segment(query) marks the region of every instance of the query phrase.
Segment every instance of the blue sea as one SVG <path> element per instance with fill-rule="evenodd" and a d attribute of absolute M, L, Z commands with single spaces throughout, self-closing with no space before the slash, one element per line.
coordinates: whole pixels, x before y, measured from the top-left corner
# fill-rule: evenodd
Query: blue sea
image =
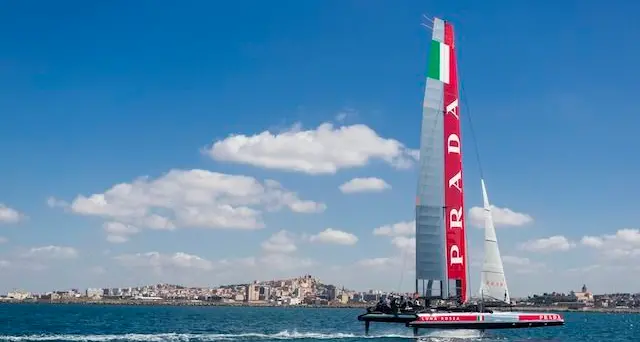
<path fill-rule="evenodd" d="M 373 323 L 370 335 L 364 337 L 363 324 L 357 321 L 356 316 L 363 310 L 351 309 L 217 307 L 120 306 L 25 304 L 0 304 L 0 341 L 24 342 L 35 341 L 69 341 L 106 342 L 129 341 L 143 342 L 258 341 L 262 342 L 289 340 L 349 342 L 367 340 L 371 342 L 398 342 L 416 340 L 409 329 L 399 325 Z M 567 326 L 560 327 L 491 331 L 482 335 L 474 331 L 462 331 L 422 332 L 421 341 L 594 341 L 640 341 L 640 315 L 624 314 L 569 313 L 565 315 Z"/>

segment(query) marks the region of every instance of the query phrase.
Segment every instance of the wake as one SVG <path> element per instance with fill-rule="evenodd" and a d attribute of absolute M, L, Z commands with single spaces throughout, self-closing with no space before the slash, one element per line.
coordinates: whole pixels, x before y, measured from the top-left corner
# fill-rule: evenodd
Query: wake
<path fill-rule="evenodd" d="M 415 340 L 415 336 L 400 334 L 383 334 L 366 336 L 349 333 L 329 333 L 301 332 L 285 330 L 274 334 L 254 333 L 224 334 L 212 334 L 170 333 L 148 334 L 90 334 L 86 335 L 72 334 L 49 334 L 27 335 L 0 335 L 0 342 L 50 342 L 58 341 L 81 342 L 111 342 L 122 341 L 145 342 L 198 342 L 221 341 L 252 340 L 285 340 L 308 339 L 326 340 L 345 339 L 411 339 Z M 461 339 L 480 338 L 480 332 L 471 330 L 472 331 L 432 331 L 418 337 L 422 341 L 449 341 Z"/>
<path fill-rule="evenodd" d="M 316 339 L 326 340 L 331 339 L 350 339 L 373 338 L 405 338 L 409 336 L 396 335 L 362 336 L 346 333 L 318 333 L 310 332 L 302 333 L 295 331 L 290 332 L 286 330 L 274 334 L 252 333 L 228 334 L 200 334 L 178 333 L 142 334 L 134 334 L 74 335 L 70 334 L 50 335 L 46 334 L 40 335 L 6 336 L 0 335 L 0 341 L 23 342 L 27 342 L 32 341 L 36 342 L 57 341 L 90 342 L 129 341 L 142 342 L 184 342 L 207 341 L 226 341 L 256 339 L 275 340 Z"/>

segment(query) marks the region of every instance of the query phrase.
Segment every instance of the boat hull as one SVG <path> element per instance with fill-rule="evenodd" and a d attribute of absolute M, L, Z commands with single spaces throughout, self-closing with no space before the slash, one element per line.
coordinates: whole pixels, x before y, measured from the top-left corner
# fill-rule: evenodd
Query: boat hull
<path fill-rule="evenodd" d="M 564 320 L 561 315 L 552 313 L 501 312 L 493 313 L 421 313 L 416 315 L 417 319 L 408 323 L 408 327 L 424 329 L 474 329 L 478 330 L 501 329 L 532 328 L 536 327 L 559 326 L 564 325 Z"/>

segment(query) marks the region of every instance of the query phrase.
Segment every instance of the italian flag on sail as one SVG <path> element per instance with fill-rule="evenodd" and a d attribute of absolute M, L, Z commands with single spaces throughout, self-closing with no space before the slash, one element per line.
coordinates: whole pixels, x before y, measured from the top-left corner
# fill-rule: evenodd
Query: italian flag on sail
<path fill-rule="evenodd" d="M 449 45 L 439 42 L 435 40 L 432 40 L 429 59 L 428 77 L 441 81 L 446 84 L 450 83 L 449 82 L 450 70 L 450 53 L 451 49 Z"/>
<path fill-rule="evenodd" d="M 477 317 L 476 315 L 476 320 L 479 321 L 484 321 L 484 316 L 482 315 L 478 315 Z"/>

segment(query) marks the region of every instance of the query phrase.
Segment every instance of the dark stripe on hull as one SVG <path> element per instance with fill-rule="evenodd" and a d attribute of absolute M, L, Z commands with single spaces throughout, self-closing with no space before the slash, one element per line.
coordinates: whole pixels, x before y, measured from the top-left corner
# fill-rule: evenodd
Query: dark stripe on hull
<path fill-rule="evenodd" d="M 418 315 L 412 314 L 396 314 L 398 315 L 388 314 L 367 313 L 358 316 L 359 321 L 371 322 L 394 323 L 400 323 L 407 324 L 416 320 Z"/>

